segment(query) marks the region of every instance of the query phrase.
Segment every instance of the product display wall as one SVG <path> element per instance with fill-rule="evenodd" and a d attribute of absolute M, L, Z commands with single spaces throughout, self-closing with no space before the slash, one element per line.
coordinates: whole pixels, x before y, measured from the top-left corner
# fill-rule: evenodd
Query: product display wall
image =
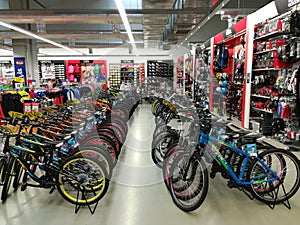
<path fill-rule="evenodd" d="M 300 63 L 300 47 L 299 40 L 300 33 L 298 29 L 300 18 L 298 11 L 291 11 L 277 17 L 269 19 L 264 22 L 254 26 L 254 35 L 252 38 L 247 37 L 249 29 L 253 29 L 247 27 L 247 17 L 230 28 L 232 32 L 224 31 L 212 38 L 213 46 L 202 49 L 202 53 L 196 55 L 196 70 L 195 93 L 201 89 L 198 80 L 200 69 L 205 75 L 205 67 L 199 66 L 201 61 L 209 59 L 211 76 L 209 92 L 205 92 L 209 96 L 210 110 L 215 113 L 230 119 L 234 117 L 241 121 L 241 124 L 247 126 L 245 122 L 246 117 L 250 119 L 249 127 L 257 132 L 274 137 L 278 140 L 286 144 L 292 144 L 294 140 L 300 140 L 299 129 L 299 97 L 298 70 Z M 178 58 L 177 71 L 181 71 L 181 66 L 184 60 Z M 248 98 L 250 99 L 250 111 L 245 105 Z M 253 58 L 251 65 L 247 63 L 246 58 Z M 246 84 L 250 86 L 250 94 L 248 94 Z M 250 74 L 246 73 L 247 69 L 251 70 Z M 209 76 L 206 76 L 199 79 L 204 80 Z M 248 46 L 254 46 L 252 48 L 250 52 Z M 210 51 L 209 55 L 206 54 Z"/>

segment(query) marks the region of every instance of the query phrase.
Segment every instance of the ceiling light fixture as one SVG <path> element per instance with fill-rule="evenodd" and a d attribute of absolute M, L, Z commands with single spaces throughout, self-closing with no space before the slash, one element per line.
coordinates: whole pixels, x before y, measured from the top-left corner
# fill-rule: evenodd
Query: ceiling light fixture
<path fill-rule="evenodd" d="M 122 0 L 115 0 L 116 5 L 118 9 L 120 15 L 123 22 L 123 24 L 126 30 L 128 37 L 133 49 L 136 49 L 136 46 L 135 42 L 131 29 L 124 6 Z"/>
<path fill-rule="evenodd" d="M 60 44 L 56 42 L 50 40 L 42 37 L 24 29 L 14 25 L 1 21 L 0 20 L 0 25 L 5 27 L 16 31 L 32 37 L 36 39 L 40 40 L 58 47 L 61 48 L 62 48 L 77 55 L 85 55 L 82 52 L 78 51 Z"/>

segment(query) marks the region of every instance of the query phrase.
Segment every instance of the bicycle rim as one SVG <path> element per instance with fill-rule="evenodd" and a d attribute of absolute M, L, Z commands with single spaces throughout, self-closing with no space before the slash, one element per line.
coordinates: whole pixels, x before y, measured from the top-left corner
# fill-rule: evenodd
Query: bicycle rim
<path fill-rule="evenodd" d="M 63 197 L 69 202 L 73 204 L 85 205 L 92 204 L 97 202 L 104 196 L 106 192 L 108 187 L 107 174 L 105 168 L 98 162 L 90 157 L 86 156 L 83 157 L 77 156 L 70 158 L 63 163 L 61 167 L 61 171 L 58 175 L 58 179 L 59 185 L 57 184 L 58 190 Z"/>

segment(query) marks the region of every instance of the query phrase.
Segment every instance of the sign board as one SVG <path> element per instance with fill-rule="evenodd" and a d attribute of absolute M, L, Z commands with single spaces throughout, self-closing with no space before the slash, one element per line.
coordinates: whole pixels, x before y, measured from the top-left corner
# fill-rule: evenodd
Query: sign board
<path fill-rule="evenodd" d="M 133 64 L 134 62 L 134 60 L 121 60 L 121 63 L 128 64 Z"/>
<path fill-rule="evenodd" d="M 15 73 L 15 77 L 20 77 L 24 78 L 24 84 L 27 84 L 26 75 L 26 66 L 25 57 L 14 57 L 14 63 Z"/>
<path fill-rule="evenodd" d="M 83 64 L 92 64 L 93 62 L 93 60 L 80 60 L 80 63 Z"/>

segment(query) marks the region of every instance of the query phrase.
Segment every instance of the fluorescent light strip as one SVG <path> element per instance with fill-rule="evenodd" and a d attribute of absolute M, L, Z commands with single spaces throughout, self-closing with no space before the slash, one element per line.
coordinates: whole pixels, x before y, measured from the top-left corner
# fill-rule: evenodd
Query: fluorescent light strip
<path fill-rule="evenodd" d="M 117 6 L 118 10 L 123 22 L 125 28 L 131 44 L 134 50 L 135 48 L 136 50 L 136 46 L 135 42 L 131 29 L 124 6 L 122 0 L 115 0 L 115 2 Z"/>
<path fill-rule="evenodd" d="M 42 37 L 24 29 L 14 25 L 1 21 L 0 20 L 0 25 L 5 27 L 19 32 L 32 37 L 36 39 L 40 40 L 58 47 L 61 48 L 62 48 L 77 55 L 85 55 L 82 52 L 75 50 L 60 44 L 50 40 Z"/>

